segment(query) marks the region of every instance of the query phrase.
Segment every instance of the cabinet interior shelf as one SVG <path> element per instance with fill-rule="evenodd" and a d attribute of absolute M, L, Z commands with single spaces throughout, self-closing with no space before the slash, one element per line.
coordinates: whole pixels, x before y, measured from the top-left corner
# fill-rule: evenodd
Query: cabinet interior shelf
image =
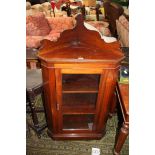
<path fill-rule="evenodd" d="M 63 115 L 63 122 L 64 128 L 62 129 L 83 129 L 92 130 L 93 125 L 94 115 L 90 115 L 91 114 L 87 115 Z"/>
<path fill-rule="evenodd" d="M 98 93 L 98 90 L 63 90 L 62 93 Z"/>
<path fill-rule="evenodd" d="M 85 108 L 79 109 L 75 108 L 65 107 L 64 109 L 63 107 L 62 113 L 65 114 L 74 114 L 72 115 L 81 114 L 95 114 L 96 110 L 93 108 Z"/>
<path fill-rule="evenodd" d="M 96 109 L 95 106 L 96 108 L 97 93 L 95 94 L 96 93 L 92 94 L 90 93 L 84 94 L 80 94 L 81 93 L 77 94 L 63 94 L 63 102 L 62 107 L 63 113 L 70 113 L 75 114 L 77 113 L 82 114 L 80 113 L 86 114 L 91 113 L 89 114 L 94 114 Z"/>
<path fill-rule="evenodd" d="M 69 74 L 71 75 L 64 74 L 63 77 L 62 89 L 62 93 L 98 93 L 99 79 L 100 76 L 96 74 L 95 75 L 91 75 L 85 74 L 86 75 L 80 74 Z"/>

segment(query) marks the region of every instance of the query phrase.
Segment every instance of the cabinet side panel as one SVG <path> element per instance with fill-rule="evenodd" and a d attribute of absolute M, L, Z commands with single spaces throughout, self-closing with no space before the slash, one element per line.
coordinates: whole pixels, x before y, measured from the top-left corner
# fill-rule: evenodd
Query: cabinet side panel
<path fill-rule="evenodd" d="M 110 106 L 109 111 L 109 116 L 112 117 L 116 110 L 116 101 L 117 103 L 116 99 L 117 101 L 116 96 L 116 85 L 118 78 L 118 71 L 120 70 L 116 69 L 114 76 L 113 74 L 115 80 L 116 79 L 115 81 L 114 79 L 114 84 L 115 86 L 113 92 L 112 90 L 113 94 L 111 96 L 110 101 L 109 105 L 110 103 L 109 108 Z"/>
<path fill-rule="evenodd" d="M 98 93 L 100 93 L 104 92 L 100 107 L 98 123 L 97 127 L 97 131 L 102 132 L 105 128 L 108 117 L 110 106 L 110 102 L 112 95 L 113 95 L 116 84 L 117 77 L 116 75 L 116 71 L 114 70 L 107 70 L 105 71 L 106 75 L 104 75 L 103 84 L 104 86 L 102 90 L 100 91 L 103 91 Z"/>
<path fill-rule="evenodd" d="M 54 69 L 49 69 L 43 66 L 42 67 L 42 73 L 43 77 L 44 89 L 45 105 L 46 115 L 47 119 L 48 129 L 52 132 L 56 132 L 57 126 L 57 122 L 56 124 L 57 118 L 56 109 L 55 102 L 56 104 L 55 91 L 55 76 Z"/>
<path fill-rule="evenodd" d="M 97 100 L 96 106 L 97 104 L 96 109 L 96 115 L 95 119 L 94 128 L 95 129 L 97 130 L 98 128 L 97 129 L 98 123 L 98 121 L 101 107 L 100 109 L 101 105 L 101 103 L 103 96 L 104 92 L 103 94 L 104 86 L 104 84 L 106 77 L 107 74 L 106 74 L 105 70 L 102 70 L 100 78 L 99 88 Z"/>

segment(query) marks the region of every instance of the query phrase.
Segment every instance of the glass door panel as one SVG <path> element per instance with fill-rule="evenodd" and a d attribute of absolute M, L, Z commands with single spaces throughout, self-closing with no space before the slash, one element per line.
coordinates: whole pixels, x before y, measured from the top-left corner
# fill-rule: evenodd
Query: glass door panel
<path fill-rule="evenodd" d="M 94 121 L 96 116 L 96 107 L 98 95 L 100 78 L 100 74 L 62 74 L 62 119 L 63 117 L 62 124 L 62 129 L 65 130 L 74 130 L 72 129 L 79 130 L 92 130 L 94 125 Z"/>
<path fill-rule="evenodd" d="M 78 115 L 73 115 L 71 114 L 67 115 L 69 114 L 65 115 L 67 114 L 63 115 L 63 129 L 65 130 L 80 129 L 91 130 L 93 129 L 94 115 L 89 114 L 81 115 L 82 114 Z"/>

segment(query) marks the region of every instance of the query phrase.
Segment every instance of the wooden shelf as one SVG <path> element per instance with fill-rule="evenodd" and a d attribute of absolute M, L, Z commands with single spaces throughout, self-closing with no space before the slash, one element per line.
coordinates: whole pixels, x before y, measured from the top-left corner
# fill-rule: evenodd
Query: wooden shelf
<path fill-rule="evenodd" d="M 91 114 L 95 113 L 96 106 L 97 94 L 98 93 L 94 94 L 89 93 L 91 94 L 63 94 L 63 103 L 62 107 L 63 113 L 78 114 L 78 113 L 81 114 Z"/>
<path fill-rule="evenodd" d="M 98 89 L 100 76 L 96 74 L 94 76 L 93 74 L 91 75 L 85 74 L 87 75 L 79 74 L 74 75 L 72 74 L 70 75 L 66 74 L 64 75 L 63 76 L 63 83 L 62 87 L 63 93 L 98 93 Z"/>
<path fill-rule="evenodd" d="M 95 114 L 95 112 L 96 112 L 94 108 L 88 108 L 86 107 L 81 109 L 77 108 L 66 107 L 64 108 L 62 113 L 65 114 L 74 114 L 72 115 L 79 114 Z"/>
<path fill-rule="evenodd" d="M 94 115 L 63 115 L 63 129 L 67 129 L 65 130 L 72 129 L 83 129 L 92 130 L 94 118 Z"/>

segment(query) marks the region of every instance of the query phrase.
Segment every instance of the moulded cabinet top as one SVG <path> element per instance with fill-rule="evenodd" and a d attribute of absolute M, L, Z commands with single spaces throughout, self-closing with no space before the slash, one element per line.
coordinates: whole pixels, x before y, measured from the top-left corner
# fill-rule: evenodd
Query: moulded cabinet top
<path fill-rule="evenodd" d="M 77 23 L 74 29 L 70 30 L 67 30 L 63 32 L 57 42 L 52 42 L 48 40 L 43 40 L 41 49 L 39 50 L 38 57 L 42 60 L 49 62 L 57 63 L 58 62 L 118 62 L 120 61 L 125 57 L 120 48 L 120 44 L 117 41 L 112 43 L 107 43 L 102 40 L 98 32 L 90 30 L 84 27 L 83 22 L 82 16 L 80 15 L 75 19 L 77 19 Z"/>

